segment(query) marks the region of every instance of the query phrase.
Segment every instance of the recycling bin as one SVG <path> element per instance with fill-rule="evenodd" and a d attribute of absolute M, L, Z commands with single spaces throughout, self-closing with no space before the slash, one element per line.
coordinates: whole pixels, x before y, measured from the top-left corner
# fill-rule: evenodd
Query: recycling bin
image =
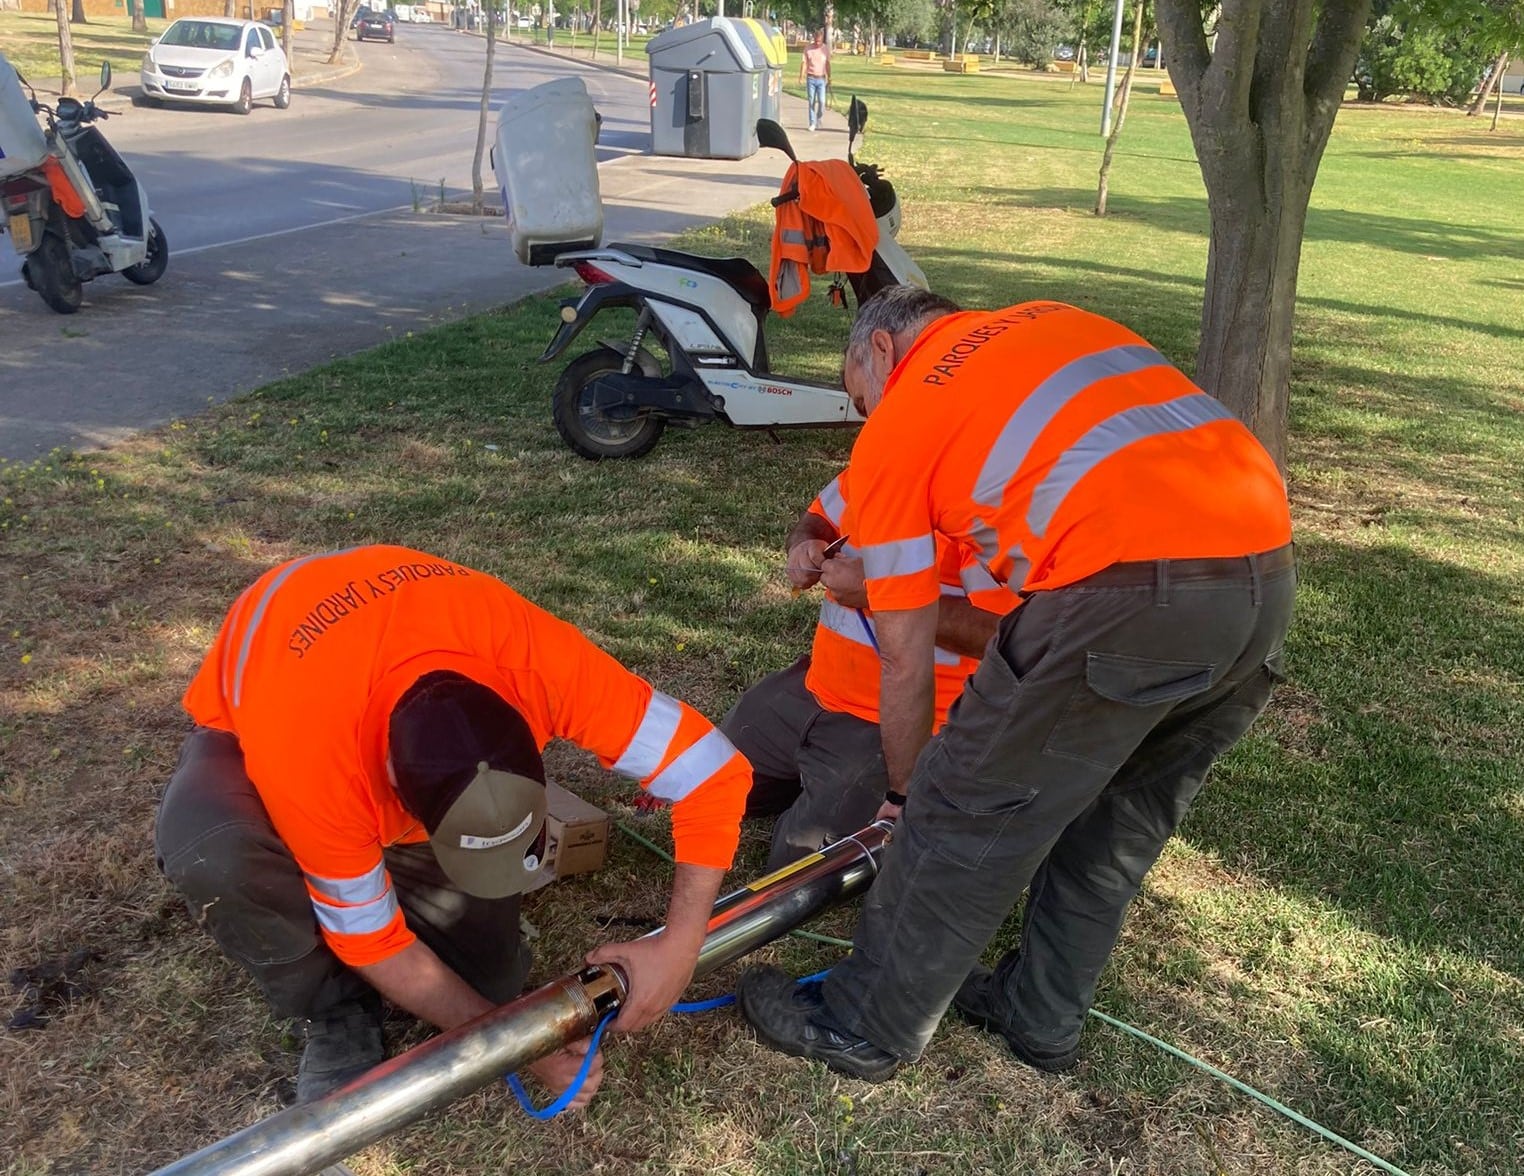
<path fill-rule="evenodd" d="M 739 160 L 755 153 L 758 147 L 755 125 L 761 114 L 767 67 L 765 57 L 754 56 L 755 37 L 737 21 L 717 16 L 663 32 L 647 43 L 652 94 L 652 151 L 659 155 Z"/>

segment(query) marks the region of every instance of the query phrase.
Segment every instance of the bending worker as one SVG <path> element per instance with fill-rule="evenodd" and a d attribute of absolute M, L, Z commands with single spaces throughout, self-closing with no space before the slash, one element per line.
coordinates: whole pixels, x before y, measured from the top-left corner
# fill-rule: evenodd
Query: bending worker
<path fill-rule="evenodd" d="M 850 956 L 822 982 L 799 986 L 775 968 L 748 969 L 737 992 L 742 1012 L 769 1045 L 858 1077 L 880 1081 L 921 1053 L 950 1001 L 1029 1064 L 1050 1072 L 1072 1067 L 1094 989 L 1136 890 L 1194 799 L 1212 762 L 1243 736 L 1279 681 L 1282 644 L 1291 615 L 1295 577 L 1286 489 L 1273 461 L 1245 426 L 1125 327 L 1072 307 L 1046 301 L 969 314 L 927 291 L 899 286 L 864 304 L 849 336 L 843 379 L 857 409 L 868 417 L 851 454 L 852 495 L 842 525 L 860 549 L 882 657 L 880 716 L 889 789 L 882 815 L 899 817 L 892 848 L 865 901 Z M 935 740 L 932 656 L 938 617 L 937 537 L 968 546 L 1024 602 L 1008 615 Z M 1024 890 L 1029 891 L 1020 943 L 990 971 L 977 960 Z"/>
<path fill-rule="evenodd" d="M 296 1089 L 299 1102 L 319 1097 L 383 1060 L 380 996 L 442 1029 L 452 1028 L 519 994 L 530 962 L 519 935 L 519 897 L 544 859 L 544 749 L 551 738 L 569 739 L 673 805 L 677 861 L 665 931 L 653 938 L 598 947 L 586 959 L 624 968 L 630 993 L 612 1027 L 631 1033 L 659 1018 L 688 984 L 723 873 L 731 862 L 751 770 L 726 739 L 693 709 L 649 687 L 576 631 L 490 576 L 404 547 L 372 546 L 291 561 L 262 575 L 234 604 L 183 701 L 196 724 L 161 804 L 155 842 L 161 867 L 223 951 L 251 975 L 277 1015 L 305 1019 L 307 1036 Z M 585 1041 L 536 1063 L 530 1071 L 554 1092 L 565 1090 L 587 1050 Z M 602 1071 L 597 1059 L 576 1106 L 590 1099 Z"/>
<path fill-rule="evenodd" d="M 787 538 L 789 580 L 800 591 L 821 582 L 829 594 L 821 604 L 811 652 L 786 669 L 768 675 L 743 694 L 720 727 L 752 765 L 754 775 L 746 816 L 777 816 L 767 869 L 777 869 L 871 823 L 883 802 L 887 784 L 879 725 L 879 661 L 875 621 L 865 605 L 862 562 L 847 536 L 836 555 L 827 556 L 828 546 L 840 540 L 849 487 L 849 471 L 844 471 L 826 487 L 797 522 Z M 957 546 L 941 540 L 938 546 L 940 589 L 934 652 L 934 727 L 939 727 L 993 633 L 1000 614 L 1016 604 L 1016 598 Z"/>

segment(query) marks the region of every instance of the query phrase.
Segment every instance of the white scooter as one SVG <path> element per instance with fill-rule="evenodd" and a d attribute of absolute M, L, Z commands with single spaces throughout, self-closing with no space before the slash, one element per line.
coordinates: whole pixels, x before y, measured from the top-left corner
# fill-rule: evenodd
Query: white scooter
<path fill-rule="evenodd" d="M 139 285 L 153 284 L 166 272 L 169 253 L 164 231 L 152 217 L 147 195 L 127 164 L 92 123 L 110 116 L 93 101 L 111 85 L 111 63 L 102 63 L 99 92 L 86 102 L 63 96 L 53 108 L 20 93 L 25 80 L 0 57 L 0 206 L 15 251 L 24 257 L 23 278 L 56 313 L 71 314 L 82 304 L 82 282 L 115 272 Z M 46 114 L 46 132 L 37 126 L 37 113 Z"/>
<path fill-rule="evenodd" d="M 603 248 L 561 253 L 554 264 L 573 268 L 589 289 L 561 305 L 562 324 L 540 361 L 555 360 L 602 310 L 616 306 L 637 311 L 633 333 L 626 340 L 610 340 L 570 361 L 553 393 L 553 418 L 559 434 L 576 453 L 591 460 L 642 457 L 654 447 L 668 424 L 692 427 L 716 419 L 741 428 L 854 426 L 862 422 L 842 388 L 778 376 L 770 367 L 763 329 L 772 303 L 768 279 L 746 258 L 715 258 L 647 246 L 615 243 Z M 869 270 L 848 276 L 859 303 L 885 287 L 902 283 L 928 287 L 923 273 L 894 240 L 900 218 L 897 197 L 877 167 L 856 163 L 851 149 L 867 118 L 866 106 L 854 97 L 849 108 L 848 158 L 863 181 L 881 232 Z M 758 122 L 758 141 L 796 158 L 783 127 L 766 119 Z M 654 338 L 666 352 L 666 368 L 645 345 Z"/>

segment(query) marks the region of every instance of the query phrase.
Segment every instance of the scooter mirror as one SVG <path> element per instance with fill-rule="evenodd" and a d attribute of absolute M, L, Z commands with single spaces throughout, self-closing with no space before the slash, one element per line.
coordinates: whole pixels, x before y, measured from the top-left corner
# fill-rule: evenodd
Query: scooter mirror
<path fill-rule="evenodd" d="M 759 119 L 756 128 L 759 146 L 782 150 L 792 161 L 798 161 L 785 130 L 775 121 L 768 119 Z"/>
<path fill-rule="evenodd" d="M 102 62 L 100 73 L 100 92 L 103 92 L 110 87 L 112 79 L 112 68 L 109 60 Z"/>

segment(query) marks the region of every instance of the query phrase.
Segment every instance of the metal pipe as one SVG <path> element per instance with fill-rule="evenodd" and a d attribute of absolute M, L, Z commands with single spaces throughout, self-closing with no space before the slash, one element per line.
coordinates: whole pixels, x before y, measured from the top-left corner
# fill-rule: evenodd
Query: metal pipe
<path fill-rule="evenodd" d="M 617 1007 L 626 992 L 619 970 L 590 968 L 557 980 L 405 1052 L 323 1098 L 282 1111 L 158 1171 L 153 1176 L 310 1176 L 476 1089 L 588 1035 L 607 1011 Z M 716 904 L 695 970 L 695 979 L 736 960 L 835 905 L 865 891 L 878 871 L 877 858 L 893 826 L 883 820 L 722 898 Z"/>

